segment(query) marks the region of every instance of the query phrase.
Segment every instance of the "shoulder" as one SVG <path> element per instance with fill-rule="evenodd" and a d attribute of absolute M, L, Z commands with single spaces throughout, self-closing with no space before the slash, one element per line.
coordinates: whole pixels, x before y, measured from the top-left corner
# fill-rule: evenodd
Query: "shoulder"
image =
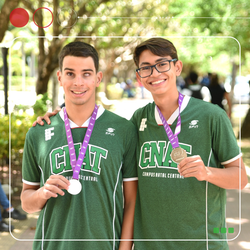
<path fill-rule="evenodd" d="M 155 103 L 153 102 L 151 103 L 149 103 L 143 107 L 140 108 L 135 111 L 131 119 L 133 118 L 134 119 L 139 118 L 140 120 L 141 116 L 146 116 L 154 114 L 155 107 Z"/>
<path fill-rule="evenodd" d="M 101 118 L 100 122 L 104 123 L 108 123 L 122 128 L 134 128 L 134 124 L 131 121 L 112 112 L 107 110 L 105 110 L 103 114 L 100 118 Z"/>
<path fill-rule="evenodd" d="M 26 137 L 32 137 L 30 136 L 37 138 L 40 136 L 44 136 L 45 131 L 49 130 L 53 130 L 57 128 L 57 127 L 61 127 L 64 123 L 60 117 L 59 113 L 54 116 L 50 118 L 51 122 L 51 124 L 47 124 L 45 120 L 44 119 L 44 124 L 43 126 L 38 124 L 34 127 L 31 127 L 27 133 Z"/>
<path fill-rule="evenodd" d="M 215 104 L 208 102 L 192 97 L 191 96 L 188 107 L 189 112 L 195 113 L 199 113 L 199 116 L 202 116 L 204 119 L 207 118 L 211 119 L 226 118 L 227 116 L 226 112 L 222 108 Z"/>
<path fill-rule="evenodd" d="M 126 144 L 128 144 L 132 141 L 136 140 L 137 136 L 137 132 L 136 127 L 132 122 L 133 121 L 127 120 L 128 119 L 122 117 L 107 110 L 105 110 L 105 111 L 100 118 L 98 126 L 102 128 L 101 129 L 105 128 L 106 132 L 106 133 L 115 132 L 116 135 L 120 142 L 122 141 Z"/>
<path fill-rule="evenodd" d="M 139 130 L 141 124 L 145 124 L 146 121 L 153 120 L 155 117 L 155 103 L 153 102 L 151 103 L 149 103 L 143 107 L 140 108 L 136 110 L 130 120 L 136 127 L 138 131 L 138 128 Z"/>

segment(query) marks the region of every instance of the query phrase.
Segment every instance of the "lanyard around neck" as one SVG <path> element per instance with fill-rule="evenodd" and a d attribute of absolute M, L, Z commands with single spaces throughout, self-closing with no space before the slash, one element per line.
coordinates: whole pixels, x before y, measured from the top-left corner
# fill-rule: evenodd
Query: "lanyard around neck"
<path fill-rule="evenodd" d="M 179 147 L 179 143 L 177 135 L 180 133 L 181 129 L 181 118 L 180 114 L 181 110 L 181 107 L 184 97 L 180 92 L 179 94 L 178 101 L 179 107 L 179 111 L 178 118 L 177 122 L 176 129 L 177 132 L 174 134 L 171 129 L 163 115 L 160 110 L 158 106 L 157 107 L 158 112 L 162 122 L 167 135 L 170 142 L 172 146 L 172 148 L 177 148 Z"/>
<path fill-rule="evenodd" d="M 94 126 L 97 114 L 97 112 L 98 108 L 96 104 L 95 107 L 90 119 L 88 127 L 84 138 L 80 152 L 77 161 L 76 160 L 76 156 L 73 139 L 69 122 L 66 110 L 66 108 L 64 108 L 64 120 L 66 133 L 69 151 L 70 159 L 71 166 L 73 171 L 73 177 L 71 178 L 78 180 L 80 171 L 86 152 L 89 142 Z"/>

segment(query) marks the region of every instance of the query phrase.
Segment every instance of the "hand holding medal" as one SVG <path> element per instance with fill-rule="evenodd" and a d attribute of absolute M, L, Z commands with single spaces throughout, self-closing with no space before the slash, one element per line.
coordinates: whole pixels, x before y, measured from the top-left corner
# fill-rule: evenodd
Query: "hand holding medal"
<path fill-rule="evenodd" d="M 69 181 L 64 176 L 60 175 L 51 175 L 46 181 L 44 185 L 41 189 L 40 196 L 41 198 L 47 200 L 51 198 L 51 197 L 55 198 L 59 195 L 63 196 L 64 194 L 63 188 L 65 190 L 67 190 L 69 186 Z"/>
<path fill-rule="evenodd" d="M 178 164 L 184 159 L 187 157 L 186 151 L 182 148 L 179 145 L 178 139 L 177 135 L 180 133 L 181 129 L 181 118 L 180 113 L 181 107 L 183 100 L 184 96 L 180 93 L 179 94 L 178 102 L 179 104 L 179 112 L 178 119 L 176 127 L 176 130 L 179 131 L 175 134 L 174 135 L 171 129 L 166 120 L 162 114 L 159 108 L 157 107 L 158 112 L 163 124 L 165 130 L 173 149 L 170 155 L 173 162 L 177 163 Z"/>
<path fill-rule="evenodd" d="M 97 110 L 98 108 L 96 104 L 90 120 L 84 139 L 82 145 L 77 161 L 76 160 L 76 155 L 74 146 L 73 139 L 69 122 L 66 110 L 66 107 L 64 110 L 64 118 L 66 134 L 67 138 L 70 157 L 71 167 L 72 165 L 73 174 L 72 178 L 70 181 L 70 185 L 68 189 L 68 192 L 73 195 L 76 195 L 80 193 L 82 189 L 82 186 L 78 179 L 79 179 L 79 175 L 80 171 L 85 155 L 90 138 L 93 130 L 97 114 Z"/>
<path fill-rule="evenodd" d="M 182 177 L 183 176 L 185 178 L 191 177 L 195 177 L 198 181 L 207 181 L 207 179 L 209 175 L 209 168 L 206 167 L 203 161 L 199 155 L 194 155 L 192 156 L 187 158 L 178 165 L 178 171 Z"/>

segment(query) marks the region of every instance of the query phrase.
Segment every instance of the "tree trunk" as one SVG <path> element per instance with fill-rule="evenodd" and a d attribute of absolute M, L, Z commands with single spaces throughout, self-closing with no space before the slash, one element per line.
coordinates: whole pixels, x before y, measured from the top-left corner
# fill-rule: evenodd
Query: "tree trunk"
<path fill-rule="evenodd" d="M 38 80 L 37 78 L 36 87 L 36 91 L 37 95 L 41 94 L 45 94 L 47 92 L 49 80 L 50 78 L 50 74 L 46 74 L 45 76 L 39 76 Z"/>
<path fill-rule="evenodd" d="M 57 108 L 58 104 L 58 99 L 59 89 L 59 85 L 57 77 L 56 71 L 54 71 L 53 75 L 53 79 L 52 83 L 53 81 L 52 96 L 52 110 L 55 110 Z"/>
<path fill-rule="evenodd" d="M 4 100 L 5 115 L 9 114 L 8 113 L 8 67 L 7 58 L 8 52 L 8 48 L 3 47 L 2 49 L 3 63 L 3 69 L 4 85 L 4 94 L 5 102 Z"/>
<path fill-rule="evenodd" d="M 6 0 L 3 5 L 1 9 L 0 16 L 0 43 L 1 43 L 4 37 L 5 33 L 8 28 L 9 22 L 9 18 L 10 14 L 18 5 L 20 1 L 18 0 Z"/>
<path fill-rule="evenodd" d="M 238 68 L 238 67 L 234 61 L 233 60 L 232 67 L 232 71 L 231 80 L 232 78 L 231 83 L 231 90 L 229 94 L 231 102 L 233 105 L 233 100 L 234 90 L 236 75 Z"/>
<path fill-rule="evenodd" d="M 104 92 L 105 92 L 107 97 L 109 98 L 107 88 L 108 84 L 111 82 L 111 78 L 112 78 L 115 65 L 115 62 L 114 62 L 116 58 L 115 50 L 112 50 L 111 54 L 110 56 L 106 55 L 107 57 L 108 58 L 109 58 L 106 62 L 107 67 L 106 70 L 105 69 L 103 76 L 104 74 Z"/>
<path fill-rule="evenodd" d="M 250 108 L 247 113 L 241 128 L 241 138 L 250 138 Z"/>
<path fill-rule="evenodd" d="M 58 39 L 54 39 L 51 44 L 47 55 L 44 61 L 39 65 L 40 69 L 38 71 L 38 77 L 36 85 L 36 91 L 37 95 L 46 93 L 48 88 L 49 78 L 50 80 L 51 75 L 58 66 L 58 55 L 60 51 L 64 40 L 62 39 L 59 41 Z"/>

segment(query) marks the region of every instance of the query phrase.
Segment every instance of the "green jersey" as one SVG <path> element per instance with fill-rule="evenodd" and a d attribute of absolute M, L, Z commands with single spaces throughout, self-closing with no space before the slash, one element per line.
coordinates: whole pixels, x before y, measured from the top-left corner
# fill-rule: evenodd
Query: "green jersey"
<path fill-rule="evenodd" d="M 135 127 L 131 122 L 99 107 L 96 120 L 79 176 L 79 180 L 82 186 L 82 191 L 77 195 L 72 195 L 65 191 L 65 195 L 54 198 L 50 198 L 40 213 L 38 220 L 33 249 L 48 249 L 72 250 L 87 249 L 91 250 L 110 249 L 118 249 L 121 232 L 121 227 L 123 219 L 123 192 L 122 187 L 123 181 L 130 181 L 137 180 L 137 176 L 135 156 L 135 152 L 137 144 L 137 135 Z M 72 171 L 62 111 L 51 119 L 51 125 L 37 126 L 30 129 L 26 136 L 23 159 L 23 182 L 32 185 L 38 185 L 43 186 L 50 175 L 62 175 L 69 179 L 72 179 Z M 88 124 L 89 119 L 81 128 L 71 122 L 70 123 L 76 155 L 78 157 Z"/>
<path fill-rule="evenodd" d="M 136 111 L 131 119 L 136 126 L 139 134 L 138 151 L 138 193 L 136 205 L 134 228 L 135 250 L 167 249 L 220 250 L 228 249 L 226 238 L 226 234 L 214 233 L 214 228 L 225 228 L 225 216 L 226 190 L 205 181 L 198 181 L 195 177 L 185 178 L 178 173 L 177 164 L 172 161 L 170 156 L 172 147 L 159 116 L 155 103 L 151 103 Z M 241 154 L 229 120 L 224 110 L 212 104 L 193 98 L 185 96 L 181 109 L 181 131 L 178 135 L 179 145 L 187 151 L 187 156 L 200 155 L 205 165 L 216 168 L 223 168 L 223 165 L 240 158 Z M 179 110 L 178 108 L 168 120 L 171 130 L 175 132 Z"/>

